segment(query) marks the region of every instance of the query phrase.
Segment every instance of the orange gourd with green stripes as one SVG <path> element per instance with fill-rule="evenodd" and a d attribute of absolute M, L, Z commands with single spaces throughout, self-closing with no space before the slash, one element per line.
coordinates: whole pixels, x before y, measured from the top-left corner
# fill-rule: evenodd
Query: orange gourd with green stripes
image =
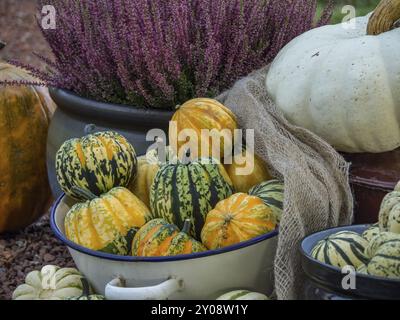
<path fill-rule="evenodd" d="M 189 236 L 191 224 L 189 219 L 185 221 L 182 231 L 180 231 L 178 227 L 169 223 L 163 219 L 154 219 L 140 229 L 135 236 L 132 245 L 132 256 L 142 256 L 146 257 L 155 256 L 171 256 L 195 253 L 205 251 L 206 249 L 201 243 Z"/>
<path fill-rule="evenodd" d="M 236 116 L 226 107 L 217 101 L 212 99 L 204 98 L 198 98 L 188 101 L 178 108 L 172 119 L 176 127 L 170 125 L 169 136 L 170 144 L 179 158 L 186 153 L 187 141 L 178 141 L 179 134 L 185 129 L 190 129 L 196 134 L 196 138 L 190 135 L 190 141 L 197 142 L 197 150 L 190 148 L 192 159 L 204 156 L 209 157 L 213 156 L 219 160 L 225 156 L 224 150 L 227 143 L 230 154 L 233 149 L 233 142 L 234 130 L 238 128 Z M 202 129 L 212 130 L 216 133 L 216 137 L 220 139 L 220 143 L 219 147 L 216 145 L 212 148 L 211 138 L 207 137 L 209 144 L 208 153 L 202 155 L 201 145 L 203 139 L 201 133 Z M 225 137 L 225 139 L 220 138 Z"/>
<path fill-rule="evenodd" d="M 272 209 L 265 205 L 260 198 L 242 193 L 238 193 L 233 195 L 229 198 L 218 203 L 215 208 L 208 213 L 205 223 L 201 233 L 201 238 L 204 245 L 211 250 L 225 247 L 249 240 L 272 231 L 276 228 L 276 221 Z"/>
<path fill-rule="evenodd" d="M 145 204 L 141 201 L 127 189 L 122 187 L 117 187 L 107 193 L 97 197 L 84 190 L 74 188 L 74 192 L 78 193 L 83 198 L 91 199 L 83 203 L 79 203 L 74 205 L 67 214 L 65 218 L 65 234 L 68 239 L 82 246 L 90 249 L 114 254 L 125 255 L 129 254 L 131 242 L 138 229 L 151 219 L 150 211 Z"/>
<path fill-rule="evenodd" d="M 127 187 L 131 179 L 136 176 L 137 166 L 137 161 L 135 151 L 131 144 L 122 136 L 115 132 L 101 132 L 86 136 L 79 139 L 72 139 L 65 142 L 58 151 L 56 157 L 56 167 L 57 179 L 62 190 L 68 195 L 79 200 L 83 199 L 72 190 L 74 186 L 90 192 L 97 196 L 107 192 L 116 187 Z"/>

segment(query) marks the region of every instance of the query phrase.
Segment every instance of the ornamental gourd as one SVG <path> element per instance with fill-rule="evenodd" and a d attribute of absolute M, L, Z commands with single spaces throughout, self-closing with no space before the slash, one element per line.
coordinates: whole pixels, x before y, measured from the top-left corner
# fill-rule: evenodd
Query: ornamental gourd
<path fill-rule="evenodd" d="M 225 247 L 249 240 L 275 230 L 276 226 L 276 221 L 271 208 L 265 205 L 260 198 L 242 193 L 238 193 L 218 203 L 215 208 L 208 213 L 201 235 L 202 242 L 209 250 L 217 249 Z"/>
<path fill-rule="evenodd" d="M 128 187 L 129 190 L 131 191 L 141 200 L 148 206 L 150 206 L 150 194 L 151 186 L 157 173 L 159 169 L 161 164 L 170 161 L 176 161 L 176 158 L 173 152 L 171 147 L 165 147 L 165 153 L 159 156 L 158 150 L 154 149 L 148 152 L 147 152 L 145 156 L 138 157 L 137 169 L 137 173 L 136 178 L 132 179 Z"/>
<path fill-rule="evenodd" d="M 115 132 L 100 132 L 83 137 L 79 139 L 72 139 L 65 142 L 56 154 L 56 169 L 57 179 L 62 190 L 68 195 L 78 200 L 82 200 L 81 196 L 73 191 L 74 186 L 90 192 L 98 196 L 109 191 L 115 187 L 127 187 L 131 179 L 136 176 L 137 166 L 137 161 L 135 151 L 131 144 L 122 136 Z"/>
<path fill-rule="evenodd" d="M 199 159 L 186 163 L 181 162 L 173 163 L 167 163 L 162 165 L 155 178 L 151 189 L 150 200 L 150 205 L 153 216 L 157 218 L 163 218 L 168 222 L 176 225 L 181 229 L 185 220 L 189 219 L 194 227 L 191 234 L 199 239 L 206 215 L 218 202 L 230 196 L 233 192 L 233 186 L 223 166 L 216 159 Z"/>
<path fill-rule="evenodd" d="M 246 290 L 235 290 L 222 295 L 215 300 L 269 300 L 271 299 L 267 296 L 263 294 Z"/>
<path fill-rule="evenodd" d="M 206 249 L 202 244 L 194 239 L 189 235 L 191 227 L 191 223 L 189 219 L 185 221 L 181 232 L 178 227 L 169 223 L 163 219 L 154 219 L 141 228 L 135 236 L 132 245 L 132 255 L 135 256 L 149 257 L 166 256 L 171 256 L 196 253 L 205 251 Z"/>
<path fill-rule="evenodd" d="M 202 98 L 198 98 L 189 101 L 180 106 L 172 118 L 169 130 L 169 142 L 180 160 L 189 147 L 186 140 L 180 142 L 179 135 L 184 134 L 183 130 L 188 130 L 187 135 L 190 139 L 191 150 L 193 158 L 206 157 L 213 157 L 219 160 L 225 156 L 225 151 L 231 154 L 233 150 L 234 130 L 238 128 L 236 116 L 226 107 L 217 101 L 212 99 Z M 202 135 L 203 128 L 212 135 L 210 136 Z M 202 150 L 202 143 L 208 143 L 208 149 Z M 212 143 L 213 132 L 215 135 L 215 141 L 220 141 L 220 144 L 216 143 Z"/>
<path fill-rule="evenodd" d="M 350 231 L 341 231 L 330 236 L 318 242 L 311 252 L 311 256 L 321 262 L 337 267 L 342 268 L 346 266 L 352 266 L 356 268 L 364 264 L 368 263 L 368 259 L 364 253 L 365 250 L 368 245 L 368 241 L 358 234 Z"/>
<path fill-rule="evenodd" d="M 386 231 L 400 234 L 400 185 L 397 185 L 394 191 L 386 195 L 381 204 L 379 215 L 379 227 L 381 231 Z"/>
<path fill-rule="evenodd" d="M 159 163 L 151 163 L 147 160 L 146 156 L 138 157 L 137 168 L 137 174 L 136 178 L 132 180 L 128 188 L 131 191 L 142 201 L 148 206 L 150 206 L 150 194 L 151 186 L 156 175 L 159 169 Z"/>
<path fill-rule="evenodd" d="M 384 241 L 381 245 L 377 247 L 367 266 L 367 272 L 371 275 L 384 277 L 391 278 L 400 279 L 400 238 L 399 238 L 388 241 Z"/>
<path fill-rule="evenodd" d="M 310 130 L 320 136 L 340 151 L 355 153 L 360 152 L 378 153 L 392 150 L 400 146 L 400 88 L 399 84 L 400 62 L 400 28 L 390 29 L 400 17 L 400 0 L 383 0 L 372 16 L 360 17 L 345 23 L 320 27 L 307 32 L 291 41 L 278 55 L 271 66 L 266 81 L 268 93 L 290 122 Z"/>
<path fill-rule="evenodd" d="M 379 248 L 383 245 L 388 242 L 396 241 L 400 240 L 400 234 L 397 234 L 389 232 L 380 232 L 379 234 L 374 237 L 369 241 L 368 245 L 365 249 L 365 254 L 368 259 L 372 259 L 372 258 L 376 253 Z"/>
<path fill-rule="evenodd" d="M 272 178 L 269 172 L 266 164 L 260 157 L 253 153 L 248 151 L 243 151 L 241 156 L 243 163 L 238 163 L 233 156 L 233 164 L 225 164 L 225 168 L 233 184 L 236 191 L 246 193 L 254 186 L 259 184 L 264 181 L 271 180 Z"/>
<path fill-rule="evenodd" d="M 67 300 L 106 300 L 104 296 L 103 295 L 93 294 L 91 293 L 91 289 L 87 279 L 82 277 L 81 279 L 82 285 L 82 294 L 78 296 L 76 296 L 66 299 Z"/>
<path fill-rule="evenodd" d="M 368 241 L 369 242 L 376 236 L 380 234 L 380 229 L 378 224 L 375 224 L 363 232 L 362 237 Z"/>
<path fill-rule="evenodd" d="M 61 300 L 82 295 L 83 289 L 81 279 L 83 276 L 76 268 L 59 268 L 58 266 L 48 265 L 43 267 L 40 271 L 33 271 L 27 274 L 25 279 L 25 283 L 17 287 L 13 293 L 12 298 L 14 300 Z"/>
<path fill-rule="evenodd" d="M 66 236 L 69 240 L 89 249 L 113 254 L 124 255 L 129 254 L 131 242 L 138 229 L 151 219 L 150 212 L 146 205 L 128 190 L 122 187 L 117 187 L 107 193 L 97 197 L 81 189 L 73 190 L 82 197 L 86 197 L 88 201 L 74 205 L 67 214 L 65 218 L 65 232 Z"/>
<path fill-rule="evenodd" d="M 249 190 L 249 195 L 256 196 L 263 200 L 264 204 L 271 208 L 273 212 L 278 223 L 280 222 L 283 210 L 284 190 L 284 184 L 277 180 L 269 180 L 271 181 L 266 181 L 259 184 L 255 186 Z"/>
<path fill-rule="evenodd" d="M 46 167 L 46 144 L 49 122 L 55 107 L 48 94 L 48 90 L 31 86 L 8 86 L 0 85 L 0 148 L 1 152 L 0 163 L 0 233 L 16 231 L 31 224 L 46 211 L 46 207 L 51 196 Z M 30 76 L 23 70 L 5 63 L 0 62 L 0 81 L 36 81 Z"/>

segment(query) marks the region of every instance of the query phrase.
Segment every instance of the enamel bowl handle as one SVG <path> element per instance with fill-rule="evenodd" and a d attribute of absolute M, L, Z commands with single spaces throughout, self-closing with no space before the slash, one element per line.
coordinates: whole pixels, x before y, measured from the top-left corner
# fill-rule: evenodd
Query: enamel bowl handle
<path fill-rule="evenodd" d="M 166 300 L 173 294 L 177 292 L 182 290 L 184 286 L 183 280 L 171 278 L 159 284 L 154 286 L 133 288 L 125 287 L 125 281 L 121 278 L 115 278 L 109 282 L 106 286 L 105 291 L 105 296 L 107 300 Z"/>

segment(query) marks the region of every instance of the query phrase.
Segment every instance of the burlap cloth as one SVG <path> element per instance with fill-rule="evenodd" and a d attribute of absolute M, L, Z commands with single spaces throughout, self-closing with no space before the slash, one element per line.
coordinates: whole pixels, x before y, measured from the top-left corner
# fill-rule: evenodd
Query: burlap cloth
<path fill-rule="evenodd" d="M 285 118 L 267 94 L 266 85 L 266 76 L 269 68 L 265 67 L 238 81 L 234 87 L 217 98 L 236 114 L 242 129 L 255 129 L 255 152 L 267 162 L 275 176 L 283 180 L 285 184 L 284 211 L 280 225 L 277 252 L 275 260 L 275 288 L 278 299 L 300 299 L 304 281 L 304 275 L 301 269 L 299 248 L 300 240 L 308 234 L 324 229 L 352 222 L 353 206 L 353 200 L 349 182 L 349 165 L 330 145 L 308 130 L 291 125 Z"/>

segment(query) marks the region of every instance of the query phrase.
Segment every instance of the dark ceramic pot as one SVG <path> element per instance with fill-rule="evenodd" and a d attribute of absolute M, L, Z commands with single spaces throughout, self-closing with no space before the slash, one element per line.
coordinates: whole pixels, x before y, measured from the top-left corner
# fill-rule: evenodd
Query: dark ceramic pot
<path fill-rule="evenodd" d="M 355 226 L 349 226 L 330 229 L 313 234 L 305 238 L 301 244 L 302 268 L 306 275 L 306 279 L 303 298 L 309 300 L 357 300 L 361 299 L 366 300 L 387 300 L 400 299 L 400 280 L 396 280 L 360 274 L 356 274 L 356 288 L 347 290 L 343 289 L 342 284 L 343 277 L 347 274 L 342 274 L 340 269 L 321 262 L 311 257 L 310 253 L 319 240 L 324 239 L 330 235 L 342 231 L 352 231 L 361 234 L 371 225 L 359 225 Z"/>
<path fill-rule="evenodd" d="M 87 134 L 103 131 L 112 130 L 118 132 L 128 139 L 135 149 L 137 154 L 145 154 L 147 148 L 155 141 L 146 141 L 146 135 L 150 129 L 163 129 L 167 136 L 169 122 L 173 115 L 173 111 L 167 111 L 151 109 L 145 109 L 129 106 L 104 103 L 80 97 L 70 92 L 64 90 L 51 88 L 50 95 L 58 107 L 54 115 L 50 125 L 47 143 L 47 162 L 48 174 L 52 191 L 56 198 L 62 193 L 57 182 L 55 172 L 55 155 L 62 143 L 69 139 L 81 137 Z"/>

